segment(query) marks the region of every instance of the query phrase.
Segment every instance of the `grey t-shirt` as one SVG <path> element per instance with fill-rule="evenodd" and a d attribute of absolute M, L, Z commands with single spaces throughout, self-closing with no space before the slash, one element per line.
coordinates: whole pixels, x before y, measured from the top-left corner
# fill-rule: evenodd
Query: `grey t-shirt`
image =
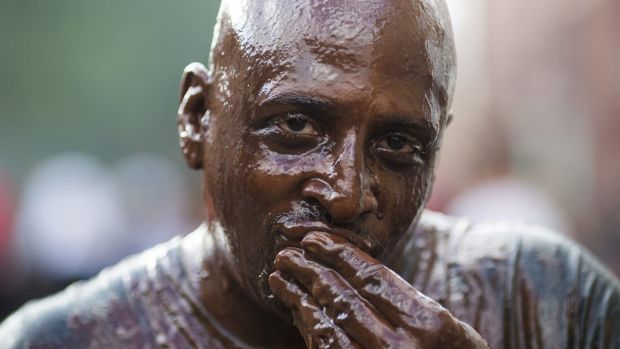
<path fill-rule="evenodd" d="M 385 263 L 419 290 L 444 305 L 453 315 L 475 328 L 488 341 L 490 348 L 620 348 L 620 282 L 580 247 L 544 229 L 522 224 L 493 223 L 472 225 L 465 220 L 425 211 L 415 230 L 409 233 Z M 234 348 L 247 346 L 228 335 L 213 319 L 197 297 L 185 267 L 187 246 L 198 246 L 203 229 L 182 238 L 177 238 L 121 262 L 88 281 L 76 283 L 58 294 L 28 303 L 0 325 L 0 348 L 188 348 Z"/>

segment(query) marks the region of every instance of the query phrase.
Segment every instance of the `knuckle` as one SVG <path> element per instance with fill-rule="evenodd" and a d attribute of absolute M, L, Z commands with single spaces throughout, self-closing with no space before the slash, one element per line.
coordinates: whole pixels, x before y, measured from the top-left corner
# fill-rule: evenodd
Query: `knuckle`
<path fill-rule="evenodd" d="M 349 297 L 351 296 L 351 292 L 347 291 L 344 291 L 343 293 L 336 296 L 333 301 L 333 309 L 337 311 L 346 311 L 350 309 L 350 304 Z"/>
<path fill-rule="evenodd" d="M 392 335 L 392 339 L 390 343 L 385 347 L 392 349 L 403 348 L 407 348 L 416 349 L 421 348 L 420 343 L 417 339 L 405 330 L 399 327 Z"/>
<path fill-rule="evenodd" d="M 342 283 L 335 271 L 331 270 L 324 270 L 319 273 L 317 278 L 314 280 L 311 291 L 314 297 L 318 300 L 320 304 L 325 305 L 331 301 L 335 297 L 336 297 L 342 293 L 338 286 L 342 284 Z"/>
<path fill-rule="evenodd" d="M 381 264 L 369 264 L 371 265 L 366 265 L 359 270 L 358 271 L 356 276 L 361 279 L 367 282 L 376 283 L 385 276 L 386 271 L 386 267 Z"/>
<path fill-rule="evenodd" d="M 366 265 L 358 270 L 355 276 L 358 281 L 370 292 L 375 289 L 380 289 L 385 282 L 385 279 L 389 276 L 386 273 L 386 267 L 382 264 L 369 264 L 371 265 Z"/>
<path fill-rule="evenodd" d="M 321 326 L 316 327 L 312 334 L 312 340 L 314 343 L 313 347 L 322 348 L 332 348 L 341 347 L 340 343 L 338 343 L 343 341 L 342 334 L 337 331 L 332 323 L 322 323 Z"/>

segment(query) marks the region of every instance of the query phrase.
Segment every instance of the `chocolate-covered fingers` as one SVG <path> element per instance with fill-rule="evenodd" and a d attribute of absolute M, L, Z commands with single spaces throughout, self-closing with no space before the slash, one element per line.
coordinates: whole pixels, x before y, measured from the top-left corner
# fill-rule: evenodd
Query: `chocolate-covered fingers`
<path fill-rule="evenodd" d="M 383 339 L 392 347 L 425 348 L 487 348 L 486 343 L 474 329 L 454 317 L 449 311 L 433 300 L 423 294 L 393 271 L 357 247 L 338 236 L 318 232 L 314 232 L 306 235 L 302 241 L 302 246 L 312 260 L 318 261 L 323 268 L 331 271 L 351 287 L 380 313 L 377 317 L 388 319 L 392 326 L 394 337 Z"/>
<path fill-rule="evenodd" d="M 326 233 L 314 232 L 307 235 L 302 242 L 303 248 L 310 253 L 313 258 L 333 269 L 345 278 L 348 283 L 352 286 L 393 324 L 415 331 L 419 335 L 435 330 L 441 326 L 442 321 L 449 320 L 450 314 L 440 305 L 417 290 L 397 274 L 352 244 Z"/>
<path fill-rule="evenodd" d="M 291 309 L 294 318 L 295 324 L 306 343 L 307 348 L 359 348 L 359 346 L 348 337 L 332 320 L 309 294 L 294 283 L 285 279 L 279 270 L 270 275 L 269 283 L 274 294 L 278 298 Z"/>
<path fill-rule="evenodd" d="M 327 314 L 351 337 L 359 343 L 363 343 L 365 347 L 375 348 L 386 347 L 388 343 L 398 341 L 400 336 L 379 312 L 366 300 L 361 297 L 338 273 L 315 262 L 306 259 L 301 250 L 289 248 L 282 251 L 278 254 L 275 265 L 277 269 L 301 283 L 311 294 L 313 299 L 317 301 L 319 305 L 325 307 Z"/>

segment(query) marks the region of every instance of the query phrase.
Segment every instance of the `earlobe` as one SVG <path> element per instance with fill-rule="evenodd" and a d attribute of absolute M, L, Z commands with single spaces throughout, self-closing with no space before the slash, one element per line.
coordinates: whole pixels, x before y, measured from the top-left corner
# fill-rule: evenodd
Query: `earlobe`
<path fill-rule="evenodd" d="M 180 88 L 180 103 L 177 118 L 177 126 L 179 134 L 179 139 L 181 148 L 187 163 L 191 168 L 198 169 L 202 168 L 203 163 L 204 147 L 203 141 L 206 130 L 209 113 L 207 99 L 211 82 L 209 73 L 205 66 L 200 63 L 192 63 L 185 68 L 181 81 Z"/>
<path fill-rule="evenodd" d="M 451 110 L 450 110 L 447 116 L 446 122 L 446 126 L 448 126 L 452 123 L 454 116 L 454 112 Z"/>

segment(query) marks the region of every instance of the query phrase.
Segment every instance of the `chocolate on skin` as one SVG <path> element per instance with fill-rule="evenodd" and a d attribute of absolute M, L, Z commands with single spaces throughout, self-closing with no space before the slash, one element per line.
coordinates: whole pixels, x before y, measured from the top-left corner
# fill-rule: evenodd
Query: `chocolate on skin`
<path fill-rule="evenodd" d="M 345 329 L 360 343 L 364 343 L 371 348 L 387 347 L 398 348 L 486 348 L 486 343 L 473 329 L 457 320 L 443 307 L 418 291 L 410 284 L 384 265 L 346 241 L 328 234 L 314 232 L 307 235 L 301 243 L 308 254 L 290 248 L 279 253 L 275 263 L 277 268 L 302 284 L 334 320 L 335 324 Z M 301 300 L 297 294 L 280 294 L 290 304 L 300 303 Z M 279 280 L 282 274 L 276 274 L 273 281 L 284 282 Z"/>
<path fill-rule="evenodd" d="M 341 329 L 337 326 L 333 326 L 333 320 L 323 310 L 316 300 L 305 291 L 301 287 L 294 283 L 287 281 L 281 273 L 277 271 L 270 276 L 270 283 L 274 293 L 278 294 L 286 305 L 291 308 L 295 323 L 298 327 L 307 347 L 312 348 L 317 347 L 350 348 L 360 348 L 360 345 L 351 338 Z"/>
<path fill-rule="evenodd" d="M 276 260 L 276 267 L 284 273 L 299 282 L 310 295 L 320 305 L 321 309 L 313 309 L 313 311 L 326 314 L 333 321 L 328 325 L 341 329 L 350 337 L 358 343 L 363 343 L 369 347 L 387 347 L 391 340 L 397 337 L 395 330 L 368 301 L 357 295 L 356 290 L 352 287 L 335 271 L 324 267 L 318 263 L 306 259 L 302 252 L 290 248 L 281 252 Z M 276 292 L 276 296 L 284 300 L 295 308 L 299 306 L 301 302 L 297 295 L 280 294 Z M 401 341 L 396 343 L 402 348 L 405 343 Z M 306 325 L 297 323 L 297 327 L 307 327 Z"/>
<path fill-rule="evenodd" d="M 429 192 L 441 135 L 447 122 L 455 75 L 454 46 L 445 4 L 433 1 L 388 0 L 360 2 L 338 1 L 224 1 L 220 11 L 209 70 L 196 63 L 188 67 L 182 81 L 179 127 L 182 131 L 182 146 L 190 166 L 204 169 L 204 200 L 206 204 L 209 230 L 218 232 L 217 256 L 225 261 L 228 280 L 240 286 L 252 301 L 277 317 L 290 318 L 290 311 L 274 298 L 267 279 L 274 270 L 273 262 L 277 252 L 287 246 L 298 246 L 303 235 L 317 229 L 344 237 L 377 258 L 394 247 L 420 214 Z M 218 303 L 226 309 L 233 305 L 222 301 L 222 294 L 202 293 L 204 304 Z M 223 316 L 220 321 L 237 329 L 241 338 L 244 326 L 256 326 Z M 245 319 L 257 320 L 256 308 L 249 308 Z"/>
<path fill-rule="evenodd" d="M 534 348 L 620 348 L 620 283 L 581 249 L 538 228 L 512 224 L 473 224 L 422 210 L 430 189 L 439 144 L 447 122 L 455 75 L 454 46 L 445 4 L 442 0 L 224 0 L 219 16 L 209 68 L 197 62 L 189 65 L 182 76 L 178 124 L 181 148 L 190 167 L 203 170 L 206 223 L 186 237 L 175 239 L 115 265 L 87 282 L 77 284 L 54 296 L 25 306 L 0 325 L 1 344 L 9 348 L 134 348 L 154 347 L 243 348 L 380 348 L 487 348 Z"/>

